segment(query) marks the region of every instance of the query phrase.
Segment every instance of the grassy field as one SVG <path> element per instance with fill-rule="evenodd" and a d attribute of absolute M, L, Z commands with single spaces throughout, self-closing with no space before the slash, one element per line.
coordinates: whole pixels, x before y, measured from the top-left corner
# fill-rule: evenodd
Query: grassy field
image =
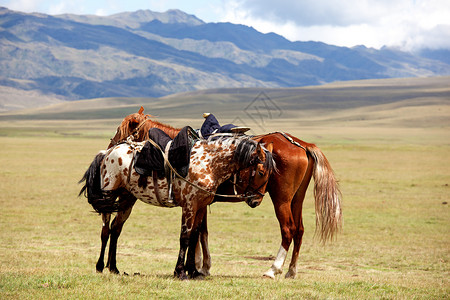
<path fill-rule="evenodd" d="M 116 117 L 87 120 L 62 120 L 0 118 L 0 280 L 0 299 L 61 299 L 182 298 L 209 299 L 213 298 L 254 299 L 450 299 L 450 293 L 450 186 L 450 133 L 447 121 L 435 122 L 431 125 L 401 126 L 404 122 L 421 116 L 394 115 L 384 114 L 382 126 L 372 118 L 368 120 L 346 118 L 354 108 L 321 114 L 324 121 L 308 125 L 293 118 L 271 119 L 264 124 L 266 131 L 284 130 L 319 146 L 328 158 L 339 179 L 343 195 L 344 229 L 335 242 L 322 246 L 314 239 L 314 206 L 311 187 L 304 205 L 305 233 L 300 254 L 298 276 L 293 280 L 284 279 L 284 274 L 272 281 L 261 276 L 271 265 L 281 240 L 278 224 L 268 195 L 259 208 L 251 209 L 243 203 L 211 205 L 208 214 L 212 263 L 211 276 L 203 280 L 180 281 L 172 277 L 178 252 L 180 221 L 180 208 L 164 209 L 137 203 L 125 226 L 118 245 L 118 268 L 129 275 L 96 274 L 95 265 L 100 248 L 101 218 L 92 211 L 85 198 L 77 196 L 80 187 L 77 183 L 98 150 L 105 148 L 119 121 Z M 167 118 L 166 122 L 179 126 L 186 124 L 201 125 L 198 113 L 181 118 Z M 437 105 L 421 105 L 425 113 L 440 109 L 444 119 L 448 110 L 445 101 Z M 283 270 L 287 271 L 289 255 Z M 338 120 L 331 126 L 332 119 Z"/>

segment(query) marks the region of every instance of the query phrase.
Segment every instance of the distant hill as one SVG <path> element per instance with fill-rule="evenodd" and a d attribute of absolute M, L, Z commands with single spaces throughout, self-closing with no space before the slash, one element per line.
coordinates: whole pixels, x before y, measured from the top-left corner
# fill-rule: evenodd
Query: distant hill
<path fill-rule="evenodd" d="M 384 79 L 340 82 L 318 86 L 290 88 L 252 88 L 214 89 L 182 93 L 159 98 L 138 98 L 120 97 L 61 102 L 50 106 L 13 112 L 0 113 L 0 127 L 21 124 L 29 126 L 29 121 L 46 122 L 64 121 L 79 122 L 79 124 L 102 124 L 111 123 L 113 128 L 127 115 L 136 112 L 140 106 L 144 107 L 146 113 L 159 116 L 158 120 L 172 124 L 197 126 L 201 126 L 203 112 L 212 112 L 224 123 L 230 122 L 251 127 L 253 133 L 261 133 L 275 130 L 298 131 L 297 127 L 313 126 L 372 127 L 450 128 L 450 93 L 449 76 L 428 78 Z"/>
<path fill-rule="evenodd" d="M 376 50 L 360 46 L 352 48 L 338 47 L 316 42 L 292 42 L 274 33 L 262 34 L 251 27 L 229 23 L 206 23 L 196 17 L 177 10 L 158 13 L 146 10 L 118 14 L 105 17 L 89 15 L 61 15 L 29 14 L 0 8 L 0 111 L 21 108 L 17 104 L 20 91 L 33 92 L 53 101 L 108 97 L 159 97 L 181 92 L 215 88 L 238 88 L 247 87 L 270 88 L 316 85 L 337 81 L 402 77 L 420 77 L 450 75 L 450 63 L 445 51 L 425 50 L 416 55 L 387 48 Z M 42 106 L 37 97 L 35 103 L 27 101 L 29 107 Z M 12 88 L 15 92 L 8 95 Z"/>

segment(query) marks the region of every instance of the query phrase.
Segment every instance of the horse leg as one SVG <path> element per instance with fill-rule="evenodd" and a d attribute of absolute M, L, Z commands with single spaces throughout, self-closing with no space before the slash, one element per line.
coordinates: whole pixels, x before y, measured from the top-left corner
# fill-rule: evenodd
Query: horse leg
<path fill-rule="evenodd" d="M 282 268 L 284 264 L 290 244 L 291 244 L 295 227 L 294 221 L 290 207 L 290 203 L 284 203 L 281 205 L 275 206 L 275 210 L 278 221 L 279 221 L 282 238 L 282 242 L 274 262 L 270 269 L 263 275 L 267 277 L 274 278 L 276 277 L 274 276 L 282 273 Z"/>
<path fill-rule="evenodd" d="M 103 222 L 101 234 L 101 242 L 102 242 L 100 254 L 99 258 L 97 262 L 96 267 L 97 272 L 101 273 L 103 271 L 104 267 L 104 256 L 107 243 L 109 238 L 110 230 L 110 222 L 111 214 L 107 213 L 103 213 L 102 216 L 102 222 Z"/>
<path fill-rule="evenodd" d="M 277 254 L 275 261 L 269 270 L 262 275 L 274 279 L 276 274 L 281 274 L 282 270 L 293 236 L 295 229 L 295 224 L 291 209 L 291 200 L 294 196 L 295 190 L 290 190 L 293 188 L 275 179 L 273 181 L 269 181 L 269 191 L 280 227 L 282 239 L 281 245 Z"/>
<path fill-rule="evenodd" d="M 197 270 L 200 270 L 202 267 L 203 262 L 202 255 L 201 237 L 202 233 L 200 231 L 199 238 L 199 239 L 196 246 L 195 253 L 195 265 Z"/>
<path fill-rule="evenodd" d="M 296 228 L 293 239 L 294 239 L 294 247 L 291 260 L 288 271 L 285 276 L 285 278 L 295 278 L 297 271 L 297 264 L 300 248 L 302 243 L 302 239 L 304 232 L 303 220 L 302 215 L 302 208 L 306 192 L 310 182 L 312 175 L 313 168 L 314 164 L 313 159 L 309 156 L 308 167 L 299 188 L 293 198 L 291 205 L 291 210 L 293 214 L 295 225 L 296 223 Z"/>
<path fill-rule="evenodd" d="M 190 235 L 188 252 L 187 254 L 186 269 L 191 278 L 195 278 L 196 277 L 204 275 L 196 269 L 195 258 L 196 260 L 196 250 L 202 225 L 205 219 L 207 208 L 205 207 L 199 210 L 198 210 L 195 219 L 193 228 Z"/>
<path fill-rule="evenodd" d="M 294 247 L 291 260 L 288 271 L 285 276 L 285 278 L 295 278 L 297 271 L 297 263 L 300 249 L 302 242 L 302 238 L 304 233 L 304 229 L 302 215 L 302 207 L 306 189 L 304 191 L 300 190 L 297 193 L 293 202 L 292 209 L 293 214 L 296 225 L 296 230 L 293 237 L 294 243 Z"/>
<path fill-rule="evenodd" d="M 180 246 L 179 253 L 176 265 L 174 272 L 174 276 L 179 278 L 179 279 L 183 280 L 187 279 L 185 268 L 185 257 L 186 253 L 189 243 L 189 234 L 192 227 L 191 223 L 193 223 L 193 219 L 191 215 L 187 216 L 186 210 L 183 206 L 182 213 L 182 223 L 180 235 Z"/>
<path fill-rule="evenodd" d="M 211 258 L 208 245 L 208 240 L 207 217 L 207 212 L 205 214 L 199 228 L 200 232 L 199 237 L 199 241 L 197 244 L 195 255 L 195 264 L 196 268 L 201 274 L 205 276 L 209 276 L 210 274 L 211 262 Z M 203 262 L 202 259 L 202 253 L 203 255 Z M 199 248 L 201 244 L 201 249 Z"/>
<path fill-rule="evenodd" d="M 109 250 L 108 261 L 107 265 L 111 273 L 118 274 L 120 273 L 117 267 L 116 262 L 117 242 L 125 222 L 128 218 L 131 213 L 133 205 L 132 205 L 125 210 L 118 212 L 111 225 L 111 237 Z"/>
<path fill-rule="evenodd" d="M 198 228 L 196 228 L 195 239 L 190 240 L 192 231 L 193 231 L 197 214 L 197 210 L 190 205 L 182 207 L 182 223 L 180 235 L 180 248 L 178 257 L 174 273 L 174 276 L 182 280 L 188 279 L 186 272 L 185 259 L 186 261 L 186 253 L 189 246 L 191 247 L 191 261 L 188 263 L 195 268 L 195 249 L 198 242 Z M 206 213 L 206 207 L 205 210 Z"/>

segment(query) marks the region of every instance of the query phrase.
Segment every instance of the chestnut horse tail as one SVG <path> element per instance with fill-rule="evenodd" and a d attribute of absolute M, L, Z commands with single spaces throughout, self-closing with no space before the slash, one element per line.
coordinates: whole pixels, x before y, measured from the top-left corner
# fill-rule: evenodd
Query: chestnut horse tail
<path fill-rule="evenodd" d="M 332 240 L 335 235 L 342 227 L 342 221 L 341 194 L 338 182 L 330 165 L 327 159 L 320 149 L 314 145 L 308 145 L 307 149 L 314 160 L 314 168 L 313 172 L 314 184 L 315 209 L 316 215 L 316 234 L 319 234 L 320 240 L 324 243 L 328 240 Z"/>

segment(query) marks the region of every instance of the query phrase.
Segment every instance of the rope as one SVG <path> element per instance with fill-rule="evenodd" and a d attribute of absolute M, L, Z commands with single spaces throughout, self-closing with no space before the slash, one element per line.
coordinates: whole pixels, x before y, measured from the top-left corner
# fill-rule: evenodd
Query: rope
<path fill-rule="evenodd" d="M 180 175 L 176 170 L 170 163 L 165 153 L 159 146 L 156 142 L 151 139 L 148 139 L 148 143 L 149 142 L 159 150 L 160 150 L 165 162 L 167 165 L 175 175 L 175 176 L 184 181 L 188 184 L 198 189 L 211 195 L 216 196 L 228 198 L 240 198 L 244 199 L 249 198 L 254 198 L 254 196 L 245 196 L 245 194 L 231 195 L 220 194 L 213 192 L 210 191 L 196 184 L 191 182 Z"/>

